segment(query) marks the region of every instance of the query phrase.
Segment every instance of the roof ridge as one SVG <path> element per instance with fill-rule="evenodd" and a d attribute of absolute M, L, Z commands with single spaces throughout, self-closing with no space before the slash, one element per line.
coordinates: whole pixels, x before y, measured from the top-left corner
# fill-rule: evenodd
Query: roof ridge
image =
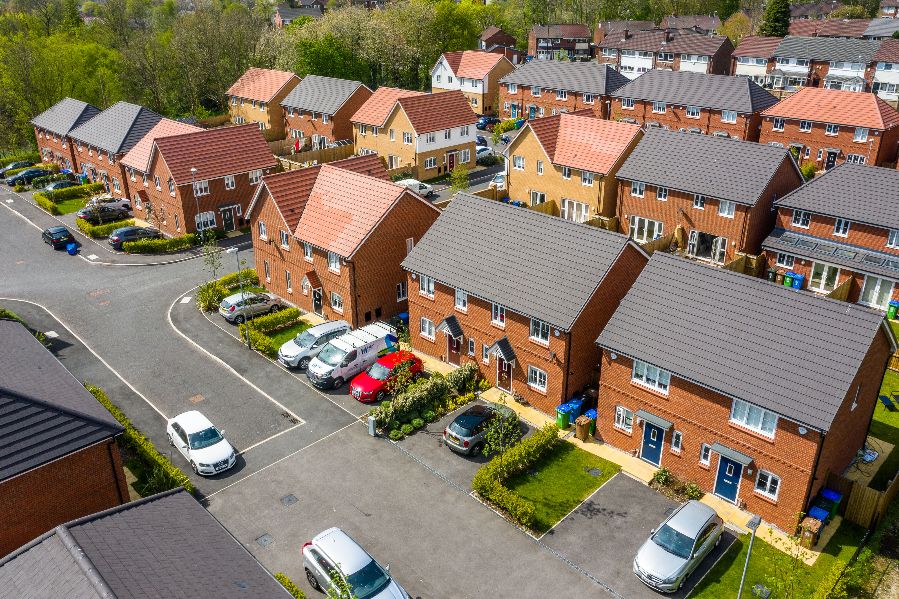
<path fill-rule="evenodd" d="M 114 599 L 118 596 L 114 593 L 88 556 L 74 538 L 68 529 L 65 524 L 56 526 L 54 532 L 80 569 L 84 576 L 102 598 Z"/>

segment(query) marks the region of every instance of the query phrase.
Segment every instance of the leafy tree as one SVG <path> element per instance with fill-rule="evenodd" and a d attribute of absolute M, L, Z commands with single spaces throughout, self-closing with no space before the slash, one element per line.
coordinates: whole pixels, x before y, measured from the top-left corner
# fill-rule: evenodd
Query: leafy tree
<path fill-rule="evenodd" d="M 222 258 L 220 249 L 216 241 L 215 236 L 209 236 L 203 243 L 203 259 L 204 267 L 210 274 L 210 280 L 215 280 L 222 267 Z"/>
<path fill-rule="evenodd" d="M 752 24 L 750 18 L 743 12 L 736 12 L 723 22 L 719 29 L 719 33 L 728 37 L 734 46 L 737 46 L 742 38 L 750 34 L 752 30 Z"/>
<path fill-rule="evenodd" d="M 829 19 L 865 19 L 868 15 L 868 11 L 865 6 L 848 4 L 840 7 L 830 13 L 827 17 Z"/>
<path fill-rule="evenodd" d="M 450 174 L 450 187 L 454 193 L 467 191 L 469 188 L 469 168 L 463 164 L 457 164 Z"/>
<path fill-rule="evenodd" d="M 501 409 L 496 416 L 489 421 L 486 429 L 484 451 L 497 456 L 501 464 L 503 455 L 507 449 L 520 441 L 522 434 L 520 423 L 517 413 L 509 409 Z M 502 393 L 499 404 L 504 408 L 508 397 Z"/>
<path fill-rule="evenodd" d="M 793 598 L 801 595 L 800 590 L 807 588 L 812 584 L 810 577 L 811 570 L 806 567 L 803 558 L 805 551 L 799 544 L 800 534 L 791 534 L 785 539 L 775 536 L 772 540 L 772 544 L 780 551 L 775 551 L 771 561 L 770 574 L 766 576 L 767 586 L 773 591 L 772 596 L 788 598 Z M 796 515 L 792 529 L 797 531 L 803 514 Z"/>
<path fill-rule="evenodd" d="M 759 34 L 765 36 L 784 37 L 788 34 L 790 19 L 790 5 L 788 0 L 769 0 L 766 6 L 761 25 L 759 29 Z"/>

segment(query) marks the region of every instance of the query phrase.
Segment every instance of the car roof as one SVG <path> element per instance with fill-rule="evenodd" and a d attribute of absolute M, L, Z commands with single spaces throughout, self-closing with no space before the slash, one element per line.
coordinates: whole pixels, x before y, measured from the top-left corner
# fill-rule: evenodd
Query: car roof
<path fill-rule="evenodd" d="M 245 291 L 242 293 L 238 291 L 238 292 L 224 298 L 224 301 L 228 301 L 230 303 L 234 303 L 243 299 L 254 297 L 258 295 L 268 295 L 263 293 L 257 293 L 249 291 Z"/>
<path fill-rule="evenodd" d="M 142 228 L 141 227 L 133 226 L 125 226 L 127 227 L 122 227 L 113 231 L 112 234 L 119 234 L 130 231 L 134 230 L 138 230 Z"/>
<path fill-rule="evenodd" d="M 309 328 L 307 331 L 314 335 L 322 335 L 343 328 L 349 330 L 352 328 L 347 321 L 337 320 L 339 321 L 328 321 Z"/>
<path fill-rule="evenodd" d="M 183 428 L 185 432 L 189 434 L 202 431 L 214 425 L 201 412 L 194 410 L 177 415 L 172 419 L 176 422 Z"/>
<path fill-rule="evenodd" d="M 313 539 L 313 544 L 332 560 L 342 573 L 347 576 L 356 572 L 368 564 L 373 558 L 357 543 L 347 534 L 339 528 L 333 527 L 322 532 Z"/>
<path fill-rule="evenodd" d="M 378 363 L 386 367 L 392 368 L 402 362 L 414 358 L 415 356 L 412 352 L 405 350 L 400 350 L 385 355 L 378 360 Z"/>
<path fill-rule="evenodd" d="M 51 227 L 46 230 L 48 233 L 65 232 L 69 232 L 67 228 L 63 226 L 55 226 Z"/>
<path fill-rule="evenodd" d="M 396 182 L 400 185 L 413 184 L 420 184 L 421 182 L 415 179 L 410 178 L 408 179 L 404 179 Z"/>
<path fill-rule="evenodd" d="M 670 517 L 667 523 L 670 527 L 694 539 L 710 519 L 717 515 L 716 511 L 708 505 L 694 500 L 687 502 Z"/>
<path fill-rule="evenodd" d="M 469 408 L 464 412 L 455 418 L 453 422 L 464 422 L 477 423 L 489 417 L 495 411 L 491 408 L 483 405 L 476 405 Z"/>

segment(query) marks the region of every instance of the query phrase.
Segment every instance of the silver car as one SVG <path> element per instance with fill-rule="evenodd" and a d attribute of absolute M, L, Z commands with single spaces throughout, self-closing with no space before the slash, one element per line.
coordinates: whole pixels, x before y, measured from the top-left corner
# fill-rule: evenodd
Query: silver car
<path fill-rule="evenodd" d="M 638 578 L 653 589 L 663 592 L 674 592 L 680 589 L 688 577 L 715 546 L 719 544 L 723 529 L 723 522 L 714 509 L 698 501 L 690 500 L 679 507 L 656 529 L 652 531 L 650 537 L 639 550 L 633 561 L 633 570 Z"/>
<path fill-rule="evenodd" d="M 242 324 L 249 318 L 265 313 L 275 313 L 283 307 L 282 300 L 272 293 L 238 292 L 222 300 L 218 312 L 227 320 L 232 323 Z"/>
<path fill-rule="evenodd" d="M 508 407 L 495 404 L 490 406 L 482 405 L 474 405 L 455 418 L 444 430 L 443 437 L 445 445 L 455 453 L 476 457 L 482 453 L 486 439 L 486 431 L 491 421 L 497 417 L 511 418 L 516 414 Z"/>

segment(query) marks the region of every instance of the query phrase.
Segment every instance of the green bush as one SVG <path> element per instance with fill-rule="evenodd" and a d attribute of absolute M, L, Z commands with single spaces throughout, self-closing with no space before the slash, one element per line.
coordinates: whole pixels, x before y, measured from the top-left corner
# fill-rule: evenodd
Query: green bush
<path fill-rule="evenodd" d="M 22 184 L 18 184 L 14 186 L 14 191 L 17 192 L 23 192 L 26 190 L 26 186 Z"/>
<path fill-rule="evenodd" d="M 407 423 L 408 424 L 403 424 L 400 430 L 401 430 L 402 434 L 405 436 L 411 435 L 414 431 L 415 430 L 413 426 L 412 425 Z"/>
<path fill-rule="evenodd" d="M 417 430 L 422 429 L 425 425 L 425 421 L 421 418 L 414 418 L 411 422 L 412 427 Z"/>
<path fill-rule="evenodd" d="M 101 183 L 88 183 L 90 184 L 75 186 L 56 191 L 52 193 L 52 200 L 57 202 L 72 199 L 85 198 L 96 194 L 104 190 L 104 185 Z"/>
<path fill-rule="evenodd" d="M 265 333 L 282 329 L 292 325 L 300 320 L 301 314 L 299 308 L 282 308 L 276 312 L 257 317 L 253 321 L 252 328 Z M 243 329 L 247 325 L 240 325 Z"/>
<path fill-rule="evenodd" d="M 231 273 L 224 276 L 218 280 L 221 285 L 230 290 L 237 289 L 240 287 L 241 278 L 244 286 L 253 286 L 259 284 L 259 279 L 255 268 L 246 268 L 241 270 L 240 278 L 238 278 L 238 273 Z"/>
<path fill-rule="evenodd" d="M 27 161 L 35 163 L 41 162 L 41 157 L 39 152 L 35 151 L 23 151 L 6 154 L 0 157 L 0 165 L 4 165 L 16 162 Z"/>
<path fill-rule="evenodd" d="M 283 573 L 279 572 L 274 575 L 277 581 L 296 599 L 306 599 L 306 596 L 300 588 L 286 575 Z"/>
<path fill-rule="evenodd" d="M 466 362 L 465 364 L 447 374 L 446 381 L 451 389 L 460 394 L 468 390 L 470 385 L 473 385 L 478 374 L 478 366 L 473 362 Z"/>
<path fill-rule="evenodd" d="M 429 423 L 436 421 L 437 417 L 434 411 L 430 410 L 426 410 L 422 415 L 424 420 Z"/>
<path fill-rule="evenodd" d="M 697 500 L 701 499 L 703 497 L 704 493 L 699 486 L 695 483 L 690 482 L 686 485 L 684 490 L 684 494 L 688 499 Z"/>
<path fill-rule="evenodd" d="M 390 420 L 387 424 L 387 428 L 390 430 L 399 429 L 401 425 L 401 423 L 397 420 Z"/>
<path fill-rule="evenodd" d="M 68 175 L 57 173 L 54 174 L 48 175 L 43 177 L 39 177 L 33 180 L 31 184 L 32 189 L 40 189 L 55 181 L 69 180 Z"/>
<path fill-rule="evenodd" d="M 85 220 L 80 218 L 76 218 L 76 225 L 83 233 L 93 238 L 100 238 L 107 237 L 116 229 L 128 226 L 133 226 L 135 223 L 134 219 L 129 219 L 97 225 L 91 225 Z"/>
<path fill-rule="evenodd" d="M 52 215 L 59 215 L 60 213 L 54 201 L 50 200 L 45 193 L 38 192 L 38 193 L 33 194 L 33 198 L 38 205 L 40 207 Z"/>
<path fill-rule="evenodd" d="M 190 233 L 182 236 L 170 238 L 148 239 L 144 239 L 126 242 L 123 245 L 123 250 L 128 253 L 145 254 L 155 254 L 173 252 L 197 245 L 199 241 L 196 234 Z"/>
<path fill-rule="evenodd" d="M 85 384 L 85 388 L 102 404 L 125 429 L 122 439 L 127 448 L 153 473 L 151 478 L 142 490 L 142 495 L 154 494 L 180 486 L 185 488 L 190 494 L 195 492 L 194 486 L 186 475 L 154 447 L 151 441 L 135 428 L 125 414 L 118 407 L 114 405 L 103 390 L 96 386 Z"/>
<path fill-rule="evenodd" d="M 805 180 L 808 181 L 814 178 L 816 174 L 816 164 L 812 162 L 808 162 L 800 167 L 801 172 Z"/>
<path fill-rule="evenodd" d="M 667 486 L 671 484 L 674 480 L 672 475 L 670 471 L 666 468 L 661 468 L 656 470 L 652 477 L 652 481 L 663 486 Z"/>
<path fill-rule="evenodd" d="M 477 388 L 479 391 L 484 392 L 490 389 L 491 386 L 489 382 L 485 379 L 481 379 L 478 383 Z"/>
<path fill-rule="evenodd" d="M 221 302 L 229 291 L 217 281 L 210 281 L 199 286 L 197 290 L 196 301 L 197 306 L 201 311 L 208 312 L 217 310 Z"/>
<path fill-rule="evenodd" d="M 275 344 L 273 339 L 264 333 L 258 330 L 254 327 L 250 327 L 249 331 L 250 343 L 252 348 L 259 351 L 265 355 L 273 359 L 277 358 L 280 346 Z M 247 330 L 242 328 L 242 338 L 245 338 L 246 333 L 243 331 Z"/>
<path fill-rule="evenodd" d="M 389 433 L 389 438 L 393 441 L 398 441 L 402 439 L 404 435 L 403 434 L 399 429 L 392 429 Z"/>
<path fill-rule="evenodd" d="M 517 119 L 509 119 L 496 124 L 492 133 L 494 145 L 500 143 L 501 137 L 505 133 L 516 129 Z"/>
<path fill-rule="evenodd" d="M 41 164 L 36 166 L 24 167 L 15 169 L 11 169 L 5 172 L 4 175 L 5 178 L 9 178 L 14 176 L 28 169 L 33 168 L 41 168 Z"/>

